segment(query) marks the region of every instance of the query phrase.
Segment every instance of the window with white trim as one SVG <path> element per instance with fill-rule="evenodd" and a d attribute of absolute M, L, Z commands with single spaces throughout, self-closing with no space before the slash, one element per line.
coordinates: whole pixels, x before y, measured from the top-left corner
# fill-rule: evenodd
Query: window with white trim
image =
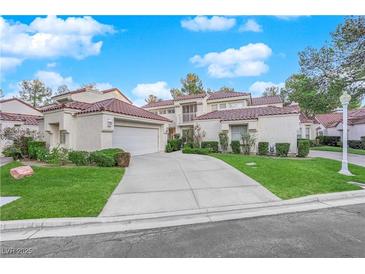
<path fill-rule="evenodd" d="M 220 104 L 219 105 L 219 109 L 226 109 L 226 103 L 222 103 Z"/>
<path fill-rule="evenodd" d="M 310 139 L 310 127 L 306 127 L 305 129 L 305 133 L 306 139 Z"/>
<path fill-rule="evenodd" d="M 60 144 L 66 144 L 66 131 L 62 130 L 60 132 Z"/>
<path fill-rule="evenodd" d="M 171 108 L 167 110 L 167 113 L 171 114 L 175 113 L 175 109 L 173 108 Z"/>
<path fill-rule="evenodd" d="M 247 125 L 233 125 L 229 128 L 231 128 L 231 141 L 236 141 L 236 140 L 240 141 L 242 139 L 242 135 L 246 133 L 247 131 Z"/>
<path fill-rule="evenodd" d="M 215 111 L 219 109 L 218 108 L 217 104 L 212 104 L 211 107 L 211 111 Z"/>

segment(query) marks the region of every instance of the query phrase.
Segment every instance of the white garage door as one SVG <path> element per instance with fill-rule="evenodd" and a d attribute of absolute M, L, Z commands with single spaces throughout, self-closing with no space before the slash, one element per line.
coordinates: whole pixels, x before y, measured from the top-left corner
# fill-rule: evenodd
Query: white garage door
<path fill-rule="evenodd" d="M 112 141 L 113 147 L 117 147 L 129 152 L 133 155 L 138 155 L 152 153 L 159 151 L 158 146 L 158 138 L 159 134 L 158 129 L 148 128 L 129 127 L 115 126 L 113 133 L 113 139 Z"/>

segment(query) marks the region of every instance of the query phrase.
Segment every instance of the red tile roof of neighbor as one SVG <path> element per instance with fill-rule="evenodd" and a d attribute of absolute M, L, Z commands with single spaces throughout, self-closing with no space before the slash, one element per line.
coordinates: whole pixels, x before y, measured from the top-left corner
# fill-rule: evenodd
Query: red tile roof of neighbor
<path fill-rule="evenodd" d="M 1 110 L 0 115 L 0 120 L 11 121 L 17 121 L 24 122 L 25 125 L 37 125 L 39 124 L 39 120 L 42 119 L 42 116 L 32 115 L 21 114 L 2 112 Z"/>
<path fill-rule="evenodd" d="M 83 110 L 91 106 L 93 104 L 82 102 L 76 101 L 72 101 L 70 102 L 63 103 L 57 104 L 53 104 L 46 106 L 41 109 L 42 112 L 47 112 L 49 111 L 62 109 L 67 108 L 79 110 Z"/>
<path fill-rule="evenodd" d="M 280 96 L 264 96 L 260 97 L 252 98 L 252 105 L 260 105 L 273 104 L 282 103 L 282 100 Z"/>
<path fill-rule="evenodd" d="M 301 112 L 299 116 L 300 122 L 303 123 L 313 123 L 314 121 L 314 119 L 308 117 L 308 116 Z"/>
<path fill-rule="evenodd" d="M 208 99 L 206 100 L 213 100 L 229 98 L 243 96 L 250 96 L 250 93 L 240 92 L 226 92 L 223 91 L 219 92 L 214 92 L 210 94 Z"/>
<path fill-rule="evenodd" d="M 87 108 L 79 112 L 78 114 L 96 112 L 106 111 L 125 115 L 143 118 L 163 121 L 172 122 L 166 118 L 153 113 L 133 105 L 114 98 L 110 98 L 112 99 L 108 99 L 101 101 L 97 102 L 93 104 Z"/>
<path fill-rule="evenodd" d="M 228 110 L 216 111 L 212 112 L 196 117 L 195 120 L 218 119 L 222 121 L 245 120 L 249 120 L 256 119 L 260 116 L 282 115 L 283 114 L 298 114 L 300 110 L 296 107 L 284 107 L 266 106 L 268 107 L 245 108 Z"/>
<path fill-rule="evenodd" d="M 315 116 L 315 120 L 326 128 L 336 127 L 341 121 L 342 123 L 342 112 L 337 112 L 335 113 L 319 114 Z M 350 125 L 355 124 L 360 124 L 365 123 L 365 108 L 362 108 L 358 109 L 349 111 L 348 116 L 349 123 Z"/>

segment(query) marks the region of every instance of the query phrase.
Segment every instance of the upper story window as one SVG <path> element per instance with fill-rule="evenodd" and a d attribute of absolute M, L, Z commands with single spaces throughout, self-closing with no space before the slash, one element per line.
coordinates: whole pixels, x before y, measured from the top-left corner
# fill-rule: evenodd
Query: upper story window
<path fill-rule="evenodd" d="M 230 103 L 229 106 L 230 109 L 235 109 L 242 108 L 244 107 L 244 103 L 240 102 L 239 103 L 237 102 L 235 103 Z"/>
<path fill-rule="evenodd" d="M 183 113 L 196 113 L 197 111 L 197 105 L 195 104 L 191 104 L 193 105 L 183 105 L 182 107 Z"/>
<path fill-rule="evenodd" d="M 217 104 L 212 104 L 211 107 L 211 111 L 215 111 L 219 109 L 218 108 Z"/>
<path fill-rule="evenodd" d="M 166 110 L 161 110 L 160 109 L 159 114 L 166 114 Z"/>
<path fill-rule="evenodd" d="M 226 109 L 226 103 L 222 103 L 220 104 L 219 105 L 219 109 Z"/>
<path fill-rule="evenodd" d="M 167 110 L 167 113 L 171 114 L 175 113 L 175 109 L 173 108 L 171 108 Z"/>

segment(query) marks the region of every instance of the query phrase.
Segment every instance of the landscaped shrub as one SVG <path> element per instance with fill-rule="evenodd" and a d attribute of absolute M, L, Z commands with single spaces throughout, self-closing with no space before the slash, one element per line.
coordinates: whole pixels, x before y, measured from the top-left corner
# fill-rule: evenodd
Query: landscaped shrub
<path fill-rule="evenodd" d="M 97 152 L 101 153 L 105 155 L 113 157 L 115 160 L 115 162 L 119 153 L 124 152 L 124 150 L 119 148 L 108 148 L 106 149 L 98 150 Z"/>
<path fill-rule="evenodd" d="M 289 143 L 276 143 L 275 145 L 276 155 L 281 157 L 285 157 L 287 156 L 289 151 L 290 145 Z"/>
<path fill-rule="evenodd" d="M 267 142 L 258 142 L 258 154 L 261 155 L 268 155 L 269 151 L 269 143 Z"/>
<path fill-rule="evenodd" d="M 358 140 L 350 140 L 348 141 L 348 145 L 350 148 L 357 149 L 365 149 L 365 147 L 363 145 L 364 143 L 362 141 Z"/>
<path fill-rule="evenodd" d="M 15 160 L 22 159 L 23 157 L 23 156 L 20 149 L 13 145 L 11 145 L 4 148 L 4 150 L 2 152 L 5 157 L 12 157 L 14 161 Z"/>
<path fill-rule="evenodd" d="M 171 145 L 173 151 L 177 151 L 181 149 L 182 144 L 182 140 L 180 139 L 170 139 L 172 140 L 168 140 L 168 144 L 170 144 L 170 147 Z"/>
<path fill-rule="evenodd" d="M 23 156 L 28 155 L 28 143 L 32 141 L 33 139 L 32 137 L 28 136 L 21 136 L 17 139 L 13 141 L 15 142 L 13 143 L 15 147 L 19 148 Z"/>
<path fill-rule="evenodd" d="M 339 136 L 319 136 L 315 138 L 318 139 L 320 144 L 323 145 L 333 146 L 337 146 L 337 143 L 341 141 L 341 137 Z"/>
<path fill-rule="evenodd" d="M 305 139 L 301 139 L 303 140 L 298 140 L 298 155 L 296 156 L 300 157 L 304 157 L 308 156 L 310 148 L 310 144 L 309 140 Z"/>
<path fill-rule="evenodd" d="M 241 152 L 240 143 L 240 141 L 234 140 L 235 141 L 231 141 L 231 148 L 233 153 L 238 154 Z"/>
<path fill-rule="evenodd" d="M 197 154 L 206 155 L 210 153 L 212 153 L 212 152 L 211 148 L 191 148 L 187 146 L 184 146 L 183 150 L 182 151 L 183 153 L 188 154 Z"/>
<path fill-rule="evenodd" d="M 228 135 L 227 131 L 223 131 L 219 133 L 219 141 L 222 151 L 223 152 L 227 151 L 228 145 Z"/>
<path fill-rule="evenodd" d="M 247 132 L 242 134 L 241 135 L 242 145 L 242 149 L 244 154 L 249 155 L 251 151 L 251 148 L 255 146 L 256 140 L 255 136 Z"/>
<path fill-rule="evenodd" d="M 130 158 L 131 156 L 129 152 L 120 152 L 117 157 L 117 166 L 122 167 L 128 167 L 130 162 Z"/>
<path fill-rule="evenodd" d="M 49 150 L 47 148 L 43 147 L 36 147 L 35 150 L 35 159 L 39 161 L 47 161 L 47 160 L 49 157 Z"/>
<path fill-rule="evenodd" d="M 58 165 L 64 165 L 67 163 L 68 157 L 68 150 L 64 148 L 56 147 L 52 149 L 47 156 L 46 162 L 51 164 Z"/>
<path fill-rule="evenodd" d="M 184 146 L 184 148 L 189 147 L 190 148 L 194 148 L 194 143 L 192 142 L 187 142 Z"/>
<path fill-rule="evenodd" d="M 168 141 L 165 147 L 165 152 L 169 153 L 174 151 L 172 144 L 169 142 Z"/>
<path fill-rule="evenodd" d="M 28 150 L 29 158 L 32 159 L 36 159 L 36 154 L 37 148 L 41 147 L 46 148 L 46 143 L 43 141 L 29 141 L 28 144 Z"/>
<path fill-rule="evenodd" d="M 90 161 L 100 167 L 112 167 L 116 165 L 116 160 L 114 157 L 107 154 L 103 153 L 99 151 L 95 151 L 95 152 L 90 153 Z"/>
<path fill-rule="evenodd" d="M 201 148 L 209 148 L 211 149 L 213 153 L 217 153 L 218 151 L 218 141 L 203 141 L 201 144 Z"/>
<path fill-rule="evenodd" d="M 85 166 L 90 165 L 90 163 L 89 152 L 85 151 L 70 151 L 68 155 L 68 158 L 70 161 L 78 166 Z"/>

